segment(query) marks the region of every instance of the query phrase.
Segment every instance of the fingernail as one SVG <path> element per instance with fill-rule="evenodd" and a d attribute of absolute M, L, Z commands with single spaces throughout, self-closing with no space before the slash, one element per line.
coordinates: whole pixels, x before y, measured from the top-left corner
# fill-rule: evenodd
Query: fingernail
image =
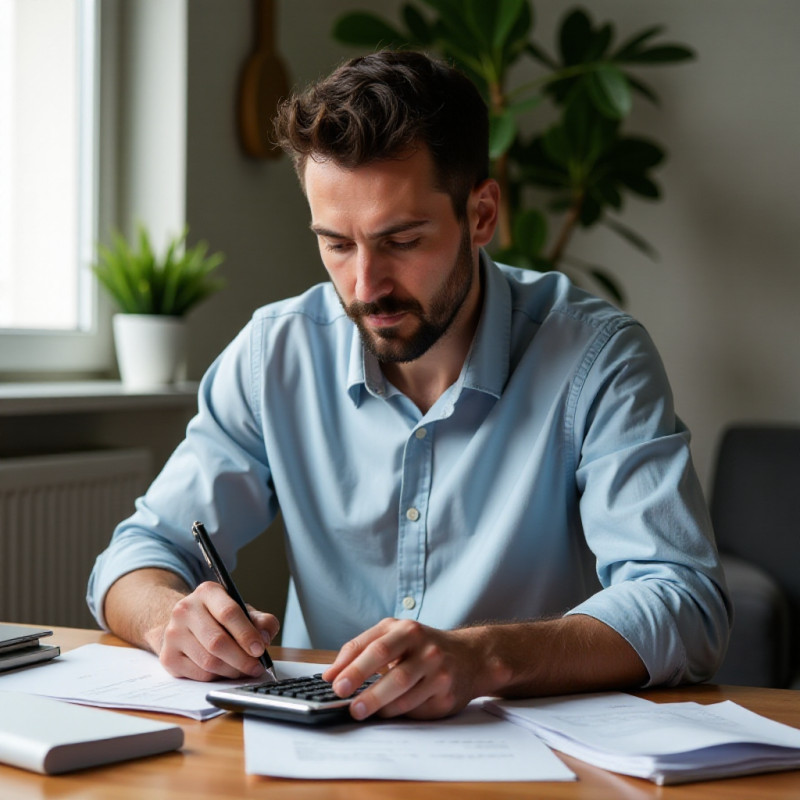
<path fill-rule="evenodd" d="M 343 697 L 349 696 L 353 690 L 352 685 L 350 680 L 346 679 L 341 679 L 335 683 L 334 690 L 335 688 L 336 693 Z"/>
<path fill-rule="evenodd" d="M 364 719 L 367 715 L 367 708 L 363 702 L 355 702 L 351 707 L 351 714 L 355 719 L 359 720 Z"/>
<path fill-rule="evenodd" d="M 263 652 L 263 646 L 256 642 L 253 642 L 250 647 L 250 654 L 256 657 L 260 656 Z"/>

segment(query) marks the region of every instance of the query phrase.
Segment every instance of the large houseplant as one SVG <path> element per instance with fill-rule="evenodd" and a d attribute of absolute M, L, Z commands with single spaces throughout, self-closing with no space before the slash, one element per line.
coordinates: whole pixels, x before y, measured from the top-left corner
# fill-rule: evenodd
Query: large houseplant
<path fill-rule="evenodd" d="M 604 268 L 570 256 L 567 247 L 576 228 L 603 224 L 652 258 L 655 249 L 612 214 L 621 211 L 626 193 L 657 200 L 661 193 L 651 171 L 664 160 L 664 149 L 653 140 L 624 133 L 622 125 L 632 109 L 634 94 L 658 102 L 654 91 L 629 71 L 633 67 L 675 63 L 694 58 L 691 50 L 683 45 L 653 42 L 664 29 L 653 25 L 616 44 L 612 23 L 595 24 L 586 11 L 577 8 L 564 14 L 553 53 L 533 39 L 534 11 L 529 0 L 421 0 L 427 11 L 417 3 L 407 2 L 401 7 L 402 28 L 368 11 L 352 11 L 336 19 L 332 35 L 340 42 L 361 48 L 404 47 L 432 51 L 452 61 L 471 77 L 483 93 L 490 110 L 491 130 L 490 153 L 494 174 L 501 186 L 503 197 L 495 256 L 504 262 L 541 270 L 562 269 L 623 301 L 623 292 L 614 276 Z M 512 67 L 515 76 L 528 75 L 531 79 L 512 87 L 508 85 Z"/>
<path fill-rule="evenodd" d="M 113 320 L 115 342 L 121 377 L 126 387 L 140 389 L 172 383 L 185 378 L 186 358 L 186 338 L 184 317 L 192 308 L 222 287 L 224 283 L 214 274 L 224 259 L 221 253 L 208 254 L 208 244 L 202 241 L 192 247 L 186 247 L 187 229 L 169 240 L 164 255 L 160 257 L 155 253 L 147 230 L 140 224 L 133 245 L 118 232 L 113 233 L 110 246 L 98 245 L 98 257 L 92 268 L 99 281 L 112 297 L 119 309 Z"/>

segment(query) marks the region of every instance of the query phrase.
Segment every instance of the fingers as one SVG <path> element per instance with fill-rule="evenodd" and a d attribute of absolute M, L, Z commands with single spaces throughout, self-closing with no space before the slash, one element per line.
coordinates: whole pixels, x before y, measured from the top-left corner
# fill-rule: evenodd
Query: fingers
<path fill-rule="evenodd" d="M 257 678 L 265 673 L 258 659 L 263 653 L 266 645 L 278 633 L 278 621 L 273 615 L 254 611 L 251 620 L 217 583 L 206 582 L 174 605 L 170 620 L 165 630 L 160 659 L 165 668 L 174 676 L 202 680 L 211 680 L 218 677 L 235 678 L 246 676 Z"/>
<path fill-rule="evenodd" d="M 272 614 L 260 611 L 248 605 L 248 610 L 250 617 L 252 623 L 258 632 L 264 645 L 268 647 L 278 634 L 280 629 L 280 624 L 278 619 Z"/>
<path fill-rule="evenodd" d="M 435 718 L 458 712 L 471 698 L 467 690 L 458 688 L 471 684 L 462 677 L 470 667 L 470 658 L 454 633 L 435 630 L 414 621 L 387 619 L 347 643 L 340 651 L 331 667 L 324 673 L 324 677 L 333 682 L 334 691 L 341 696 L 348 696 L 365 680 L 376 672 L 386 672 L 382 678 L 358 696 L 351 705 L 351 715 L 358 720 L 375 714 L 393 716 L 404 714 L 419 718 Z"/>

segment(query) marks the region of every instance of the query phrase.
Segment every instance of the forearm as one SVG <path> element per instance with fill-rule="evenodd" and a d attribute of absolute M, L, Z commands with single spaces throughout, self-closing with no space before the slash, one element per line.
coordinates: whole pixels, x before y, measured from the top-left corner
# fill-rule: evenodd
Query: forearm
<path fill-rule="evenodd" d="M 149 568 L 136 570 L 124 575 L 113 584 L 106 595 L 104 606 L 105 619 L 111 631 L 123 639 L 137 646 L 156 653 L 160 653 L 164 632 L 176 603 L 189 593 L 190 589 L 180 576 L 168 570 Z"/>
<path fill-rule="evenodd" d="M 590 616 L 575 614 L 556 619 L 461 629 L 486 656 L 475 693 L 508 697 L 537 696 L 641 686 L 648 680 L 648 673 L 641 659 L 628 642 L 609 626 Z"/>

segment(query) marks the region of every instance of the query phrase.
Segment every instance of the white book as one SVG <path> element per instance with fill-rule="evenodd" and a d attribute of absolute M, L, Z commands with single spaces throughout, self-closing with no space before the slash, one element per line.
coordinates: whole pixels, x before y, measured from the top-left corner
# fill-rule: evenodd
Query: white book
<path fill-rule="evenodd" d="M 180 726 L 108 711 L 80 706 L 44 697 L 17 692 L 0 691 L 0 762 L 45 774 L 61 773 L 114 762 L 158 754 L 180 748 L 183 744 L 184 732 Z"/>

